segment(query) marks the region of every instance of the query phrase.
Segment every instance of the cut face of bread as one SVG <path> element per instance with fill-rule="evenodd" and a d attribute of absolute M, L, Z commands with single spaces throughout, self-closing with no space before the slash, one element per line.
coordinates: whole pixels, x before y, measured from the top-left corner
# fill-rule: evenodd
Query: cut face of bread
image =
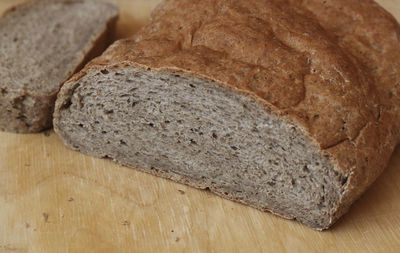
<path fill-rule="evenodd" d="M 36 132 L 51 127 L 52 114 L 54 106 L 55 97 L 62 83 L 81 67 L 83 63 L 95 56 L 100 54 L 111 41 L 109 37 L 118 15 L 118 11 L 115 5 L 101 1 L 65 0 L 38 0 L 16 7 L 8 11 L 0 21 L 0 130 L 15 132 Z"/>
<path fill-rule="evenodd" d="M 289 218 L 295 218 L 312 227 L 324 227 L 328 225 L 338 203 L 344 180 L 333 168 L 329 161 L 318 150 L 296 125 L 281 119 L 248 96 L 236 92 L 209 81 L 167 73 L 151 73 L 135 68 L 127 67 L 111 71 L 96 71 L 82 78 L 76 86 L 71 97 L 60 102 L 62 110 L 56 126 L 58 132 L 69 146 L 96 157 L 109 157 L 125 165 L 137 167 L 152 174 L 159 175 L 203 189 L 207 188 L 220 195 L 264 210 L 268 210 Z"/>
<path fill-rule="evenodd" d="M 343 0 L 328 1 L 264 0 L 170 0 L 162 3 L 154 12 L 150 23 L 133 37 L 116 42 L 100 57 L 95 59 L 63 86 L 57 99 L 54 120 L 55 130 L 69 147 L 93 156 L 110 158 L 122 164 L 199 188 L 207 188 L 220 196 L 297 220 L 316 229 L 326 229 L 347 211 L 352 203 L 371 185 L 387 165 L 391 155 L 400 138 L 400 29 L 396 20 L 373 1 Z"/>

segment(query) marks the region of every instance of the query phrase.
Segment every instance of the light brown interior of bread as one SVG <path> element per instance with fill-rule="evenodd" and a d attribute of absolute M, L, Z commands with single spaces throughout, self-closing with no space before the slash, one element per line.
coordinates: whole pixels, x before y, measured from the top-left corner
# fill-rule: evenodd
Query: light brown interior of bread
<path fill-rule="evenodd" d="M 11 9 L 0 21 L 0 131 L 7 131 L 21 133 L 38 132 L 51 127 L 53 110 L 56 97 L 62 83 L 76 71 L 89 59 L 101 53 L 105 48 L 105 42 L 99 41 L 100 35 L 106 31 L 107 23 L 111 24 L 112 19 L 117 17 L 118 11 L 115 5 L 102 1 L 84 0 L 35 0 Z"/>
<path fill-rule="evenodd" d="M 56 93 L 61 85 L 73 72 L 84 56 L 84 51 L 90 47 L 90 42 L 104 29 L 105 21 L 115 14 L 115 8 L 103 2 L 71 0 L 52 1 L 46 0 L 39 0 L 19 7 L 8 13 L 5 17 L 0 19 L 0 76 L 3 93 L 12 92 L 9 90 L 23 90 L 29 94 L 47 95 Z"/>
<path fill-rule="evenodd" d="M 69 83 L 71 97 L 65 96 L 57 121 L 56 130 L 70 147 L 93 156 L 111 158 L 123 164 L 200 188 L 209 189 L 221 196 L 247 204 L 262 210 L 269 210 L 288 218 L 294 218 L 312 227 L 321 229 L 327 227 L 334 212 L 339 203 L 342 186 L 347 180 L 334 170 L 330 162 L 294 124 L 279 118 L 249 96 L 224 87 L 214 82 L 176 74 L 146 71 L 131 67 L 125 67 L 115 70 L 105 70 L 93 71 L 74 83 Z"/>

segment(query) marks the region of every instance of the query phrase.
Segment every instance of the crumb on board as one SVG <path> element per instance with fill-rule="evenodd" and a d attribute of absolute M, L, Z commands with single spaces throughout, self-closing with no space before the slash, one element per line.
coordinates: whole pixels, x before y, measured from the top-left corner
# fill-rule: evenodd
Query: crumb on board
<path fill-rule="evenodd" d="M 185 195 L 185 191 L 178 189 L 178 192 L 183 195 L 184 193 Z"/>
<path fill-rule="evenodd" d="M 130 224 L 130 222 L 126 220 L 120 223 L 125 226 L 129 226 Z"/>
<path fill-rule="evenodd" d="M 42 215 L 44 222 L 47 222 L 48 221 L 49 215 L 47 213 L 43 212 Z"/>
<path fill-rule="evenodd" d="M 70 197 L 68 199 L 69 202 L 74 201 L 74 198 Z"/>
<path fill-rule="evenodd" d="M 178 237 L 174 237 L 174 241 L 177 242 L 181 239 Z"/>
<path fill-rule="evenodd" d="M 25 222 L 24 226 L 25 224 L 25 228 L 28 228 L 26 229 L 30 228 L 30 224 L 27 222 Z"/>
<path fill-rule="evenodd" d="M 6 253 L 7 252 L 18 252 L 16 251 L 20 252 L 18 248 L 13 247 L 8 244 L 6 245 L 0 245 L 0 249 L 4 249 Z M 1 252 L 3 252 L 2 250 Z"/>

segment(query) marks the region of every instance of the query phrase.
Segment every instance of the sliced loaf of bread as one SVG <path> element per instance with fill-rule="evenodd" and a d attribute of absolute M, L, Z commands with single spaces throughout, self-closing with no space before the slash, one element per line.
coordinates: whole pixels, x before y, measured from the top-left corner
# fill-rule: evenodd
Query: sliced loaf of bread
<path fill-rule="evenodd" d="M 21 5 L 8 10 L 0 20 L 0 130 L 21 133 L 37 132 L 47 128 L 51 127 L 55 100 L 62 83 L 83 67 L 83 64 L 92 58 L 101 54 L 111 42 L 112 34 L 118 15 L 117 5 L 103 1 L 85 0 L 36 0 Z"/>
<path fill-rule="evenodd" d="M 154 12 L 150 23 L 132 38 L 116 42 L 100 57 L 93 61 L 64 85 L 57 100 L 54 118 L 55 130 L 69 147 L 93 156 L 110 158 L 122 164 L 202 189 L 209 189 L 220 196 L 291 219 L 295 219 L 313 228 L 326 229 L 334 223 L 383 171 L 399 139 L 400 77 L 400 27 L 393 17 L 371 0 L 306 0 L 169 0 L 162 3 Z"/>

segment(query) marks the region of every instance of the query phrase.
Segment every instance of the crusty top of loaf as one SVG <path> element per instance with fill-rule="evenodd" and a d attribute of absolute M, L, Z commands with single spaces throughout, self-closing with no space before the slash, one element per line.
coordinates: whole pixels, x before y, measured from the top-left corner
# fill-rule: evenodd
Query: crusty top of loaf
<path fill-rule="evenodd" d="M 117 42 L 107 50 L 105 54 L 91 63 L 85 70 L 74 78 L 77 79 L 91 69 L 124 63 L 154 70 L 166 70 L 195 75 L 214 80 L 233 89 L 254 96 L 270 110 L 291 121 L 295 121 L 325 154 L 331 158 L 337 170 L 349 178 L 343 192 L 342 205 L 350 203 L 372 183 L 387 164 L 393 149 L 399 138 L 398 123 L 400 68 L 400 27 L 393 17 L 371 0 L 166 0 L 154 10 L 150 23 L 132 38 Z"/>

